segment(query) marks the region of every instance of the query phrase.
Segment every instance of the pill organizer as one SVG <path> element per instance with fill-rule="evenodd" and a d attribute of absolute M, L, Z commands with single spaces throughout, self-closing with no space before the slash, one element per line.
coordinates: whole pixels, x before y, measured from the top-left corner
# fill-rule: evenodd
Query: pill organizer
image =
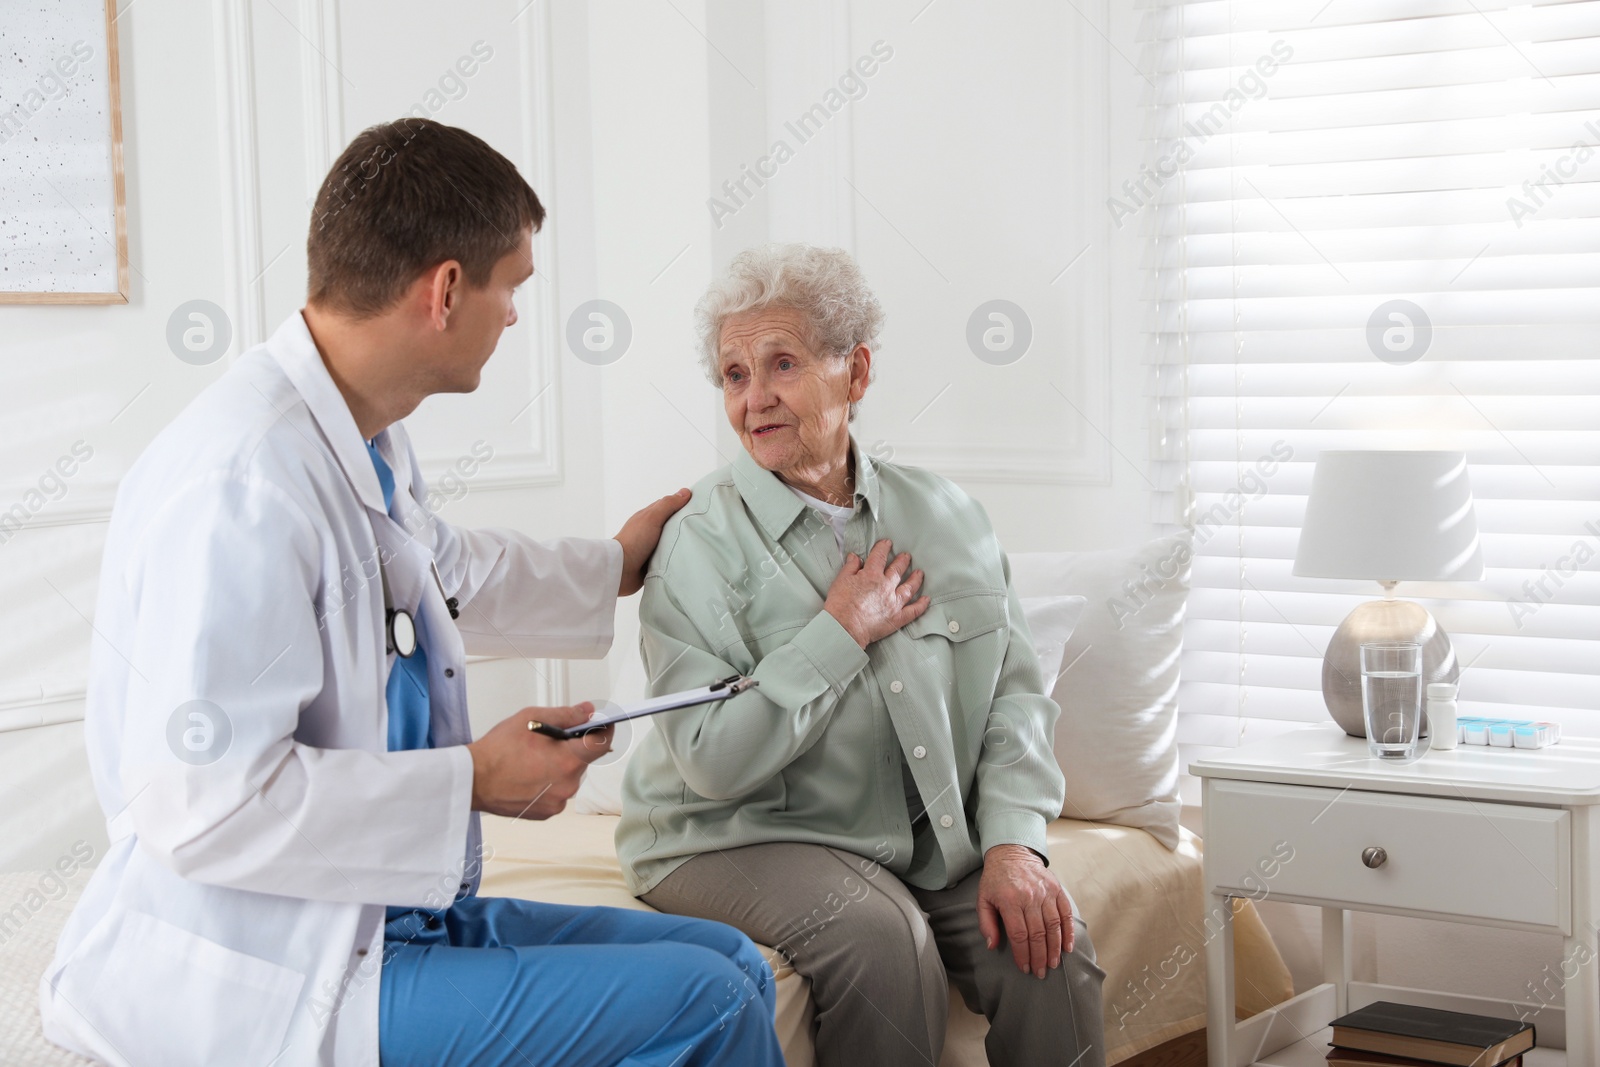
<path fill-rule="evenodd" d="M 1492 747 L 1531 749 L 1541 748 L 1558 743 L 1561 735 L 1560 724 L 1543 721 L 1502 719 L 1462 716 L 1457 723 L 1458 743 Z"/>

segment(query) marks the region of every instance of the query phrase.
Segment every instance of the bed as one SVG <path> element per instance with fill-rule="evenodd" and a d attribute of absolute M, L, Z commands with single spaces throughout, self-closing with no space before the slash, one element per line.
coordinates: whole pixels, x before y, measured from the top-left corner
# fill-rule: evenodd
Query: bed
<path fill-rule="evenodd" d="M 1183 1063 L 1175 1050 L 1197 1048 L 1203 1061 L 1203 1030 L 1205 1022 L 1204 945 L 1218 922 L 1205 923 L 1200 839 L 1184 829 L 1178 850 L 1170 851 L 1141 829 L 1059 818 L 1048 830 L 1052 866 L 1070 886 L 1092 933 L 1101 967 L 1108 973 L 1103 987 L 1108 1064 Z M 544 822 L 524 822 L 486 818 L 483 893 L 571 904 L 596 904 L 650 910 L 626 890 L 613 846 L 616 816 L 570 812 Z M 1234 918 L 1239 1017 L 1253 1015 L 1292 997 L 1294 988 L 1287 968 L 1251 903 L 1242 900 Z M 769 947 L 763 949 L 778 978 L 778 1031 L 789 1067 L 811 1067 L 813 1060 L 809 984 Z M 987 1063 L 982 1046 L 987 1024 L 952 995 L 951 1018 L 941 1067 L 979 1067 Z"/>

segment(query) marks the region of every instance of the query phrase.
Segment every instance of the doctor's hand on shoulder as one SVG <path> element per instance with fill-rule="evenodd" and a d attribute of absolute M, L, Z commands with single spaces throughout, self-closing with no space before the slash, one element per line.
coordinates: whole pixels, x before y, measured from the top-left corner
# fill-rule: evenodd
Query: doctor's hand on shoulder
<path fill-rule="evenodd" d="M 609 727 L 572 740 L 556 740 L 528 730 L 529 720 L 567 728 L 579 725 L 593 716 L 594 704 L 587 702 L 571 707 L 525 708 L 499 723 L 478 740 L 468 745 L 473 764 L 472 809 L 508 817 L 541 820 L 559 814 L 577 790 L 587 767 L 610 751 L 614 728 Z"/>
<path fill-rule="evenodd" d="M 686 488 L 658 500 L 630 517 L 614 539 L 623 547 L 623 565 L 618 595 L 622 597 L 630 596 L 642 588 L 646 569 L 659 540 L 666 521 L 690 500 L 691 492 Z"/>

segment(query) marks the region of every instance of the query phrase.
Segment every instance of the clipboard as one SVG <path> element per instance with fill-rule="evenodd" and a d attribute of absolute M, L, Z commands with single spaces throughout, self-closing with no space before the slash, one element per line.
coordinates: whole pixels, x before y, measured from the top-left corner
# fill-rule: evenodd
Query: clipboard
<path fill-rule="evenodd" d="M 616 723 L 681 708 L 722 701 L 759 685 L 755 679 L 738 673 L 707 686 L 648 699 L 624 708 L 612 714 L 593 718 L 575 727 L 565 728 L 530 720 L 528 730 L 559 740 L 576 739 Z"/>

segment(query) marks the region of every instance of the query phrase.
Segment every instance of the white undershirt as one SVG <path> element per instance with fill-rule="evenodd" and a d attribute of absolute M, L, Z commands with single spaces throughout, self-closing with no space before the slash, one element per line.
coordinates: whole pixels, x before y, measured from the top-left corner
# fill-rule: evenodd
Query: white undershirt
<path fill-rule="evenodd" d="M 820 512 L 828 519 L 835 535 L 837 548 L 842 559 L 845 527 L 853 513 L 855 508 L 835 505 L 811 496 L 791 486 L 785 486 L 804 503 Z"/>

